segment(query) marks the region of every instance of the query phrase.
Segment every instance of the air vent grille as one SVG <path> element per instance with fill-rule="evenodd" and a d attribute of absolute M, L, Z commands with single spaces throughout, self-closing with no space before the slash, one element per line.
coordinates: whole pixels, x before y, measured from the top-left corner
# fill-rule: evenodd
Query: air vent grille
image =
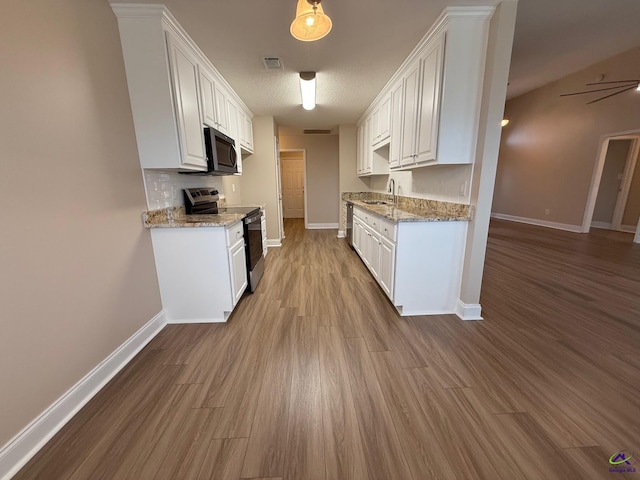
<path fill-rule="evenodd" d="M 306 135 L 330 135 L 332 131 L 331 129 L 304 129 L 303 132 Z"/>
<path fill-rule="evenodd" d="M 269 70 L 282 70 L 283 68 L 283 64 L 281 58 L 277 57 L 263 57 L 263 63 L 266 69 Z"/>

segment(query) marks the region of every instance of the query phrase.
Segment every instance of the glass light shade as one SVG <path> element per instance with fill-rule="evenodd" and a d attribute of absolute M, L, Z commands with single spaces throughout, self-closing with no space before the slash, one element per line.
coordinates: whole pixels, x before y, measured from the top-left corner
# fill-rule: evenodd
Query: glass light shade
<path fill-rule="evenodd" d="M 291 24 L 290 31 L 293 37 L 302 41 L 314 41 L 322 38 L 328 34 L 332 28 L 332 20 L 325 14 L 321 5 L 317 4 L 315 13 L 312 5 L 306 0 L 298 0 L 295 18 Z"/>
<path fill-rule="evenodd" d="M 506 118 L 504 118 L 501 122 L 501 126 L 504 127 L 508 124 L 509 124 L 510 120 Z"/>
<path fill-rule="evenodd" d="M 302 105 L 305 110 L 313 110 L 316 105 L 316 78 L 314 72 L 300 72 L 300 84 L 302 101 Z"/>

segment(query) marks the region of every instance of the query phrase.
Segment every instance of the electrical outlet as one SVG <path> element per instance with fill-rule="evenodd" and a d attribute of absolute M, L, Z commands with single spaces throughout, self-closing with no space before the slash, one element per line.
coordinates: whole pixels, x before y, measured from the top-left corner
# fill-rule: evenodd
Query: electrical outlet
<path fill-rule="evenodd" d="M 235 187 L 235 183 L 232 183 L 232 192 L 235 192 L 236 188 Z"/>
<path fill-rule="evenodd" d="M 465 179 L 465 181 L 460 183 L 459 190 L 459 196 L 466 196 L 467 186 L 467 182 Z"/>
<path fill-rule="evenodd" d="M 545 215 L 549 215 L 550 211 L 549 209 L 545 209 Z"/>

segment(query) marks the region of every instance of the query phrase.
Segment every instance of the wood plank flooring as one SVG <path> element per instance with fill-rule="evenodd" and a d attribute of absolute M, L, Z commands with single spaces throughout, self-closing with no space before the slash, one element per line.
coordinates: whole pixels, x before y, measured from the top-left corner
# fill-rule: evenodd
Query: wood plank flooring
<path fill-rule="evenodd" d="M 602 231 L 582 235 L 499 221 L 491 225 L 482 298 L 484 322 L 462 322 L 454 316 L 399 317 L 355 254 L 331 231 L 305 231 L 302 221 L 285 221 L 286 238 L 281 249 L 269 249 L 265 275 L 255 294 L 245 296 L 227 324 L 168 326 L 13 478 L 17 479 L 67 480 L 128 479 L 414 480 L 433 479 L 585 479 L 622 478 L 609 470 L 608 458 L 618 450 L 640 451 L 640 245 L 630 243 L 633 235 Z"/>

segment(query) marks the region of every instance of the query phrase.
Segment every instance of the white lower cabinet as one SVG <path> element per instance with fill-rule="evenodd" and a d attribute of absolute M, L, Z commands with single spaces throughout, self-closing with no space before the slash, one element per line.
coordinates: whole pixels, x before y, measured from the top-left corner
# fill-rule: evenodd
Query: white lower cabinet
<path fill-rule="evenodd" d="M 353 231 L 353 246 L 373 276 L 401 315 L 421 315 L 454 313 L 460 290 L 467 224 L 463 221 L 428 221 L 395 223 L 354 206 Z"/>
<path fill-rule="evenodd" d="M 247 287 L 247 272 L 242 221 L 227 227 L 157 228 L 151 229 L 151 234 L 163 308 L 170 323 L 202 323 L 225 322 Z"/>

